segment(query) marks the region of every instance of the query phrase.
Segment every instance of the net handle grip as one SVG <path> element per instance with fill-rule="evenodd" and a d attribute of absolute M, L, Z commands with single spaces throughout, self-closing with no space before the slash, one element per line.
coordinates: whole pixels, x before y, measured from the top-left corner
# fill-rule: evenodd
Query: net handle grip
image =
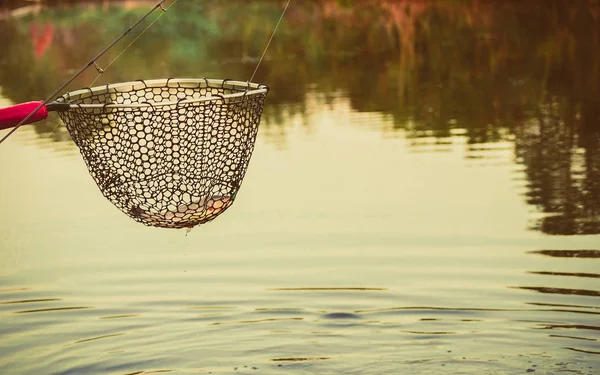
<path fill-rule="evenodd" d="M 43 103 L 43 101 L 32 101 L 11 106 L 4 108 L 0 108 L 0 130 L 11 128 L 16 126 L 31 113 Z M 49 111 L 66 111 L 70 109 L 70 105 L 66 103 L 58 103 L 54 102 L 43 106 L 32 116 L 24 124 L 31 124 L 46 119 Z"/>

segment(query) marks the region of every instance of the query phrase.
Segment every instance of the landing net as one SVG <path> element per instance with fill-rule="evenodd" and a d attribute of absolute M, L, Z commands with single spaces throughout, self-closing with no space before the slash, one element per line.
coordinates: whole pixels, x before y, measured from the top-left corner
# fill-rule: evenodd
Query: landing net
<path fill-rule="evenodd" d="M 190 228 L 212 220 L 231 206 L 241 185 L 251 157 L 268 87 L 260 84 L 227 80 L 195 79 L 161 79 L 113 84 L 70 92 L 59 98 L 59 102 L 71 104 L 70 109 L 59 114 L 79 149 L 90 173 L 103 195 L 122 211 L 138 222 L 151 226 L 173 228 Z"/>

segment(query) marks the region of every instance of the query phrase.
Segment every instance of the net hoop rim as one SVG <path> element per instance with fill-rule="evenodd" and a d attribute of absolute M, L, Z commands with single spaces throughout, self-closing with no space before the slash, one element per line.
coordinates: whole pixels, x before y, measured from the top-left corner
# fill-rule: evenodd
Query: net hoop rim
<path fill-rule="evenodd" d="M 223 101 L 227 99 L 231 99 L 268 93 L 269 89 L 265 84 L 240 81 L 228 79 L 184 78 L 170 78 L 166 79 L 140 80 L 109 84 L 76 90 L 67 93 L 58 98 L 58 102 L 70 105 L 71 109 L 135 108 L 174 106 L 184 104 L 190 104 L 214 101 Z M 148 101 L 132 104 L 78 104 L 68 102 L 72 97 L 76 96 L 80 97 L 87 94 L 92 95 L 104 92 L 106 93 L 113 92 L 117 93 L 130 91 L 137 85 L 143 85 L 148 88 L 181 87 L 180 84 L 198 84 L 197 88 L 206 86 L 214 87 L 220 86 L 224 89 L 230 88 L 251 90 L 246 91 L 220 95 L 220 94 L 213 95 L 209 97 L 204 97 L 192 99 L 181 99 L 177 101 L 152 102 Z M 118 90 L 118 88 L 130 87 L 130 90 Z M 200 86 L 203 82 L 205 86 Z"/>

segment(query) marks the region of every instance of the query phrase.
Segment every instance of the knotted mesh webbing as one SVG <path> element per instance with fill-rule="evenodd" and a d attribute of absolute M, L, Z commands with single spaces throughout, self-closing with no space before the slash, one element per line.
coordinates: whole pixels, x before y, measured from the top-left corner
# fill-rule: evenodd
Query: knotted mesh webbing
<path fill-rule="evenodd" d="M 137 221 L 151 226 L 175 228 L 189 228 L 212 220 L 232 204 L 247 169 L 252 152 L 268 88 L 263 85 L 230 81 L 198 79 L 173 79 L 131 82 L 87 89 L 65 94 L 59 101 L 78 105 L 59 113 L 80 151 L 91 174 L 104 196 L 125 213 Z"/>

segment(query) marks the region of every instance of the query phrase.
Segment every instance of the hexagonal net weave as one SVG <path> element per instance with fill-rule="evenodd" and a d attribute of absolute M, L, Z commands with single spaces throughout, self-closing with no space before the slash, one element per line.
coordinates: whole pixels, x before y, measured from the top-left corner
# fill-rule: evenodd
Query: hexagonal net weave
<path fill-rule="evenodd" d="M 65 94 L 57 101 L 71 104 L 70 109 L 59 113 L 84 159 L 90 173 L 105 197 L 134 220 L 152 226 L 172 228 L 189 228 L 212 220 L 232 205 L 243 179 L 253 150 L 265 99 L 268 89 L 265 85 L 227 80 L 187 79 L 167 79 L 121 83 L 81 90 Z"/>

